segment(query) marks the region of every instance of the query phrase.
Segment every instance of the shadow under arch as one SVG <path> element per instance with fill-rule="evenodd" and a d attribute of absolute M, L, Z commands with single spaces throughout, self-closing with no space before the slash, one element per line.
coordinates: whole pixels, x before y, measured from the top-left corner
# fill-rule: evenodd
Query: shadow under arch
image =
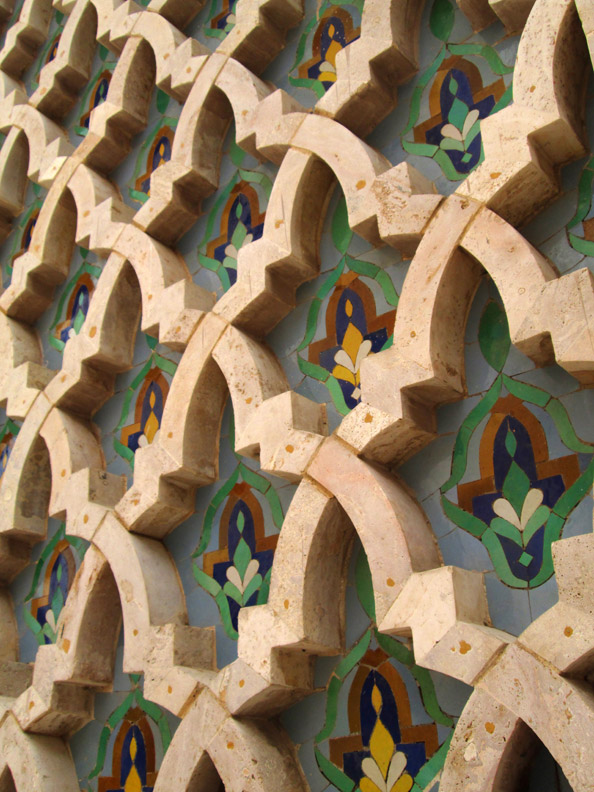
<path fill-rule="evenodd" d="M 71 588 L 62 613 L 58 631 L 58 647 L 72 655 L 72 681 L 96 686 L 98 690 L 109 689 L 113 679 L 115 659 L 119 633 L 122 625 L 122 611 L 119 593 L 111 568 L 100 551 L 91 546 L 87 552 Z"/>
<path fill-rule="evenodd" d="M 7 765 L 0 774 L 0 792 L 18 792 L 15 786 L 13 777 L 9 767 Z"/>
<path fill-rule="evenodd" d="M 0 150 L 0 239 L 4 239 L 11 231 L 13 218 L 15 218 L 23 211 L 28 181 L 27 175 L 29 162 L 29 143 L 26 133 L 20 129 L 12 126 Z"/>
<path fill-rule="evenodd" d="M 3 501 L 0 511 L 1 527 L 0 534 L 7 546 L 0 565 L 0 570 L 4 579 L 9 582 L 28 564 L 30 551 L 33 546 L 46 538 L 49 505 L 52 485 L 52 479 L 49 454 L 46 443 L 38 433 L 38 426 L 31 431 L 25 425 L 17 437 L 7 468 L 2 478 L 1 489 L 3 496 Z"/>

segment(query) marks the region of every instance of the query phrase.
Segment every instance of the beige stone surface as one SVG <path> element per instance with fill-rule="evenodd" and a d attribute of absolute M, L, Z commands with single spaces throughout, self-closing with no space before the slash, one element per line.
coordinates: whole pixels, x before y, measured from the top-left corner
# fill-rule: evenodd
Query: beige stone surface
<path fill-rule="evenodd" d="M 367 556 L 373 581 L 377 622 L 381 624 L 386 613 L 412 573 L 440 566 L 439 550 L 424 513 L 416 501 L 400 483 L 381 469 L 357 457 L 352 450 L 337 439 L 328 438 L 308 468 L 308 474 L 335 496 L 353 523 Z M 382 526 L 381 534 L 372 527 L 376 522 Z"/>
<path fill-rule="evenodd" d="M 559 194 L 559 185 L 556 167 L 583 155 L 585 136 L 581 95 L 583 88 L 584 67 L 588 57 L 577 12 L 573 0 L 537 0 L 523 30 L 514 71 L 514 103 L 481 123 L 481 132 L 486 159 L 462 184 L 457 193 L 480 200 L 515 226 L 532 216 Z M 512 15 L 511 27 L 515 26 L 524 14 L 525 4 L 512 2 L 518 16 Z"/>
<path fill-rule="evenodd" d="M 0 781 L 7 779 L 6 770 L 10 773 L 17 789 L 42 789 L 48 792 L 79 792 L 79 784 L 69 748 L 62 739 L 39 735 L 27 735 L 21 730 L 13 716 L 8 714 L 0 725 Z"/>
<path fill-rule="evenodd" d="M 417 70 L 417 48 L 418 34 L 424 2 L 417 0 L 369 0 L 364 5 L 361 23 L 361 37 L 351 45 L 338 53 L 336 62 L 337 78 L 334 84 L 317 103 L 316 108 L 322 114 L 331 116 L 364 138 L 396 105 L 396 87 L 407 80 Z"/>
<path fill-rule="evenodd" d="M 521 780 L 522 773 L 533 756 L 532 745 L 535 741 L 529 730 L 519 718 L 478 687 L 472 694 L 459 721 L 450 746 L 439 787 L 447 792 L 505 792 L 514 784 Z"/>
<path fill-rule="evenodd" d="M 588 762 L 589 744 L 594 721 L 594 697 L 584 686 L 561 677 L 553 669 L 541 662 L 519 645 L 511 646 L 478 686 L 520 717 L 536 734 L 547 747 L 559 763 L 574 792 L 585 792 L 592 788 L 592 778 Z"/>
<path fill-rule="evenodd" d="M 49 189 L 28 250 L 16 260 L 11 284 L 0 298 L 0 399 L 10 417 L 24 421 L 0 485 L 0 788 L 26 792 L 79 790 L 72 759 L 63 739 L 92 717 L 94 692 L 110 689 L 119 624 L 124 623 L 124 671 L 145 674 L 145 695 L 183 719 L 157 777 L 156 791 L 206 789 L 221 781 L 234 792 L 308 789 L 294 750 L 274 716 L 313 690 L 314 657 L 342 652 L 344 639 L 344 588 L 352 538 L 356 531 L 369 558 L 378 620 L 384 633 L 413 635 L 417 663 L 476 686 L 454 733 L 440 788 L 445 792 L 505 791 L 538 737 L 548 747 L 576 791 L 592 789 L 593 698 L 579 679 L 590 671 L 593 642 L 592 535 L 560 540 L 553 549 L 560 601 L 517 638 L 492 629 L 481 574 L 443 565 L 423 509 L 391 469 L 430 441 L 435 435 L 435 407 L 466 395 L 463 347 L 466 313 L 485 269 L 501 293 L 514 344 L 539 366 L 555 361 L 587 386 L 594 382 L 592 275 L 582 268 L 561 277 L 516 229 L 559 194 L 559 167 L 585 155 L 582 95 L 590 61 L 583 38 L 593 52 L 594 12 L 585 0 L 457 0 L 477 30 L 497 16 L 510 32 L 522 32 L 514 76 L 514 103 L 481 124 L 486 159 L 447 200 L 410 165 L 394 165 L 361 140 L 395 105 L 397 87 L 417 69 L 417 35 L 423 2 L 366 0 L 360 38 L 337 57 L 337 81 L 311 112 L 259 77 L 303 14 L 302 0 L 237 0 L 235 27 L 213 54 L 181 31 L 202 6 L 198 0 L 152 0 L 148 9 L 128 0 L 59 0 L 54 5 L 68 15 L 56 58 L 42 68 L 39 88 L 28 101 L 19 81 L 47 37 L 52 9 L 50 0 L 26 0 L 0 51 L 0 130 L 8 136 L 0 153 L 0 237 L 5 238 L 21 209 L 28 179 Z M 393 347 L 364 361 L 361 371 L 362 402 L 328 439 L 324 409 L 292 391 L 264 337 L 294 308 L 296 288 L 319 273 L 318 237 L 335 182 L 346 198 L 350 227 L 374 245 L 386 244 L 412 257 L 398 306 Z M 176 566 L 161 540 L 193 511 L 196 487 L 217 481 L 220 420 L 229 395 L 234 409 L 237 451 L 260 459 L 261 469 L 299 483 L 279 538 L 267 604 L 240 611 L 238 661 L 218 671 L 212 630 L 188 626 L 185 598 Z M 200 201 L 218 187 L 222 144 L 232 119 L 242 148 L 279 166 L 261 238 L 240 250 L 237 283 L 215 304 L 213 295 L 193 283 L 176 243 L 201 214 Z M 137 326 L 181 354 L 155 443 L 137 453 L 133 484 L 107 473 L 92 415 L 113 395 L 115 376 L 132 366 Z M 58 643 L 41 648 L 32 667 L 18 662 L 15 617 L 6 586 L 28 562 L 31 547 L 45 538 L 48 513 L 65 519 L 68 532 L 91 543 L 60 617 Z M 75 243 L 106 259 L 81 332 L 66 345 L 61 371 L 44 368 L 35 324 L 51 304 L 54 288 L 66 279 Z M 152 175 L 150 199 L 136 213 L 125 205 L 109 175 L 129 154 L 132 138 L 145 128 L 154 86 L 184 104 L 169 161 Z M 105 101 L 91 113 L 88 135 L 75 151 L 60 124 L 88 78 L 95 39 L 120 55 Z M 6 19 L 12 6 L 0 1 L 0 18 Z"/>
<path fill-rule="evenodd" d="M 17 21 L 8 32 L 0 56 L 0 69 L 12 77 L 18 79 L 34 59 L 39 46 L 44 42 L 48 33 L 51 15 L 51 0 L 25 0 Z"/>
<path fill-rule="evenodd" d="M 511 639 L 507 634 L 491 627 L 483 574 L 452 567 L 442 567 L 412 575 L 379 625 L 380 631 L 400 635 L 412 634 L 416 661 L 425 667 L 440 671 L 469 684 L 475 683 L 478 675 L 495 660 Z"/>

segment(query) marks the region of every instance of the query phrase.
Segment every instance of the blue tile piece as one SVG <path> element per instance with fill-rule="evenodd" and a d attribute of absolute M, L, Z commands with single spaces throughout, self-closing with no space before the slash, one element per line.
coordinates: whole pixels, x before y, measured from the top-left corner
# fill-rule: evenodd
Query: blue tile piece
<path fill-rule="evenodd" d="M 441 502 L 441 495 L 439 491 L 436 491 L 422 501 L 421 505 L 430 524 L 433 532 L 439 541 L 448 534 L 457 529 L 455 525 L 446 517 Z"/>
<path fill-rule="evenodd" d="M 537 369 L 524 373 L 519 379 L 524 382 L 531 384 L 546 391 L 553 396 L 559 397 L 574 392 L 579 386 L 579 382 L 571 375 L 558 366 L 554 365 L 543 368 Z"/>
<path fill-rule="evenodd" d="M 430 673 L 435 689 L 438 702 L 442 709 L 447 713 L 453 716 L 459 716 L 472 692 L 472 687 L 462 682 L 435 671 L 431 671 Z"/>
<path fill-rule="evenodd" d="M 560 273 L 563 274 L 575 267 L 583 260 L 584 256 L 573 248 L 569 243 L 566 230 L 563 228 L 541 245 L 540 250 L 555 266 Z"/>
<path fill-rule="evenodd" d="M 569 515 L 565 522 L 562 537 L 567 538 L 574 536 L 591 533 L 592 531 L 592 518 L 594 503 L 591 490 Z"/>
<path fill-rule="evenodd" d="M 531 622 L 529 601 L 527 591 L 523 589 L 513 589 L 501 582 L 494 572 L 485 574 L 485 581 L 490 614 L 493 626 L 517 636 L 527 628 Z"/>
<path fill-rule="evenodd" d="M 532 620 L 535 620 L 558 602 L 558 588 L 556 578 L 552 577 L 539 587 L 529 590 L 529 603 Z"/>
<path fill-rule="evenodd" d="M 303 771 L 307 780 L 308 785 L 311 792 L 322 792 L 325 790 L 334 790 L 335 787 L 328 785 L 327 779 L 321 774 L 315 758 L 313 743 L 310 741 L 299 747 L 298 756 Z"/>
<path fill-rule="evenodd" d="M 587 443 L 594 443 L 594 393 L 589 389 L 583 389 L 561 396 L 560 400 L 568 412 L 570 416 L 574 430 L 580 439 Z"/>
<path fill-rule="evenodd" d="M 479 341 L 466 345 L 465 354 L 465 368 L 466 388 L 469 395 L 479 394 L 485 392 L 492 384 L 497 374 L 485 360 L 480 349 Z"/>
<path fill-rule="evenodd" d="M 313 738 L 324 726 L 326 711 L 326 700 L 325 691 L 320 691 L 297 703 L 281 714 L 281 723 L 288 732 L 292 740 L 297 744 L 305 743 Z"/>
<path fill-rule="evenodd" d="M 533 370 L 535 366 L 534 362 L 517 349 L 512 342 L 510 347 L 506 361 L 503 368 L 503 373 L 511 377 L 517 377 L 522 380 L 522 376 L 525 372 Z"/>
<path fill-rule="evenodd" d="M 398 473 L 413 490 L 418 500 L 423 500 L 431 494 L 437 491 L 448 478 L 450 473 L 451 459 L 455 439 L 453 435 L 445 435 L 438 438 L 412 458 L 399 467 Z"/>
<path fill-rule="evenodd" d="M 439 545 L 445 565 L 455 565 L 469 570 L 488 571 L 494 568 L 486 548 L 479 539 L 460 529 L 456 529 L 439 539 Z"/>

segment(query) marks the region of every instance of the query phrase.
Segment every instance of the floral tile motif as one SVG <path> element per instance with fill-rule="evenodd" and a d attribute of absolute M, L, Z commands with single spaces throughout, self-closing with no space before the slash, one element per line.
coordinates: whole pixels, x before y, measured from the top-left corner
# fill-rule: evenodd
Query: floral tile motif
<path fill-rule="evenodd" d="M 289 83 L 296 87 L 309 88 L 320 98 L 337 80 L 336 63 L 336 54 L 360 37 L 360 27 L 363 4 L 362 0 L 351 2 L 338 2 L 331 4 L 326 0 L 318 4 L 317 11 L 307 24 L 298 44 L 296 60 L 289 74 Z"/>
<path fill-rule="evenodd" d="M 389 347 L 392 342 L 398 296 L 387 273 L 375 264 L 352 258 L 346 253 L 352 235 L 343 233 L 343 214 L 346 210 L 343 201 L 337 207 L 333 223 L 334 246 L 343 254 L 338 265 L 322 282 L 310 306 L 305 337 L 298 348 L 297 362 L 302 373 L 325 384 L 339 413 L 344 416 L 360 402 L 360 365 L 366 357 Z M 395 308 L 378 316 L 374 295 L 368 283 L 374 280 L 380 286 L 386 302 Z M 322 323 L 325 327 L 325 338 L 314 340 L 317 332 Z M 321 308 L 329 294 L 323 316 Z"/>
<path fill-rule="evenodd" d="M 152 792 L 158 775 L 157 754 L 163 755 L 171 742 L 171 731 L 166 717 L 159 707 L 143 698 L 139 675 L 130 674 L 131 688 L 119 706 L 109 715 L 100 736 L 95 766 L 81 782 L 81 789 L 85 792 Z"/>
<path fill-rule="evenodd" d="M 163 117 L 151 130 L 147 138 L 141 146 L 134 173 L 134 186 L 129 188 L 129 193 L 132 200 L 138 203 L 144 203 L 150 197 L 150 181 L 152 173 L 161 165 L 171 160 L 174 134 L 179 119 L 170 117 Z"/>
<path fill-rule="evenodd" d="M 236 12 L 237 0 L 205 0 L 197 14 L 192 19 L 183 31 L 187 34 L 198 40 L 210 50 L 214 50 L 226 37 L 235 26 L 236 22 Z"/>
<path fill-rule="evenodd" d="M 326 717 L 324 726 L 315 739 L 315 755 L 320 770 L 335 788 L 343 792 L 405 792 L 427 788 L 443 766 L 454 720 L 440 709 L 431 675 L 414 663 L 414 655 L 406 644 L 383 635 L 374 627 L 375 615 L 371 577 L 364 552 L 360 550 L 356 570 L 356 583 L 359 600 L 372 623 L 362 637 L 340 661 L 331 675 L 326 690 Z M 425 711 L 422 723 L 413 723 L 410 694 L 411 686 L 416 687 Z M 346 708 L 346 720 L 338 715 Z"/>
<path fill-rule="evenodd" d="M 84 136 L 88 133 L 91 113 L 93 109 L 106 100 L 109 87 L 116 63 L 112 53 L 100 44 L 98 48 L 99 56 L 99 65 L 81 95 L 74 125 L 74 132 L 79 136 Z"/>
<path fill-rule="evenodd" d="M 237 640 L 237 621 L 241 607 L 267 603 L 273 557 L 284 516 L 279 497 L 268 478 L 247 466 L 236 453 L 237 466 L 225 483 L 216 493 L 208 506 L 203 523 L 201 541 L 193 556 L 193 572 L 196 582 L 213 597 L 218 607 L 225 632 L 232 639 Z M 277 533 L 266 535 L 266 526 L 273 526 Z M 234 446 L 233 432 L 231 432 L 230 445 Z"/>
<path fill-rule="evenodd" d="M 177 364 L 156 352 L 157 341 L 146 335 L 146 340 L 151 352 L 149 357 L 126 391 L 119 422 L 115 432 L 114 445 L 116 452 L 134 468 L 134 455 L 137 449 L 151 444 L 158 435 L 171 380 L 177 368 Z"/>
<path fill-rule="evenodd" d="M 235 25 L 236 20 L 235 11 L 237 0 L 211 0 L 205 17 L 202 21 L 202 32 L 206 37 L 223 40 Z"/>
<path fill-rule="evenodd" d="M 32 584 L 23 606 L 23 615 L 25 623 L 34 635 L 39 645 L 55 643 L 57 639 L 57 621 L 66 601 L 75 576 L 88 546 L 85 541 L 65 534 L 65 526 L 62 522 L 54 535 L 45 545 L 40 557 L 35 566 Z"/>
<path fill-rule="evenodd" d="M 262 237 L 266 208 L 273 184 L 265 173 L 238 167 L 227 184 L 220 190 L 220 194 L 208 215 L 205 234 L 198 248 L 198 260 L 202 266 L 216 273 L 225 292 L 237 281 L 237 261 L 239 250 L 245 245 Z M 232 141 L 230 156 L 234 162 L 240 163 L 243 158 L 243 153 Z"/>
<path fill-rule="evenodd" d="M 62 353 L 69 338 L 78 334 L 88 312 L 92 295 L 102 269 L 86 260 L 89 252 L 82 248 L 77 248 L 74 254 L 80 256 L 82 262 L 72 277 L 66 284 L 59 299 L 53 322 L 49 330 L 48 343 Z"/>
<path fill-rule="evenodd" d="M 235 8 L 237 0 L 222 0 L 220 13 L 214 13 L 211 17 L 208 33 L 219 38 L 224 37 L 220 34 L 227 34 L 234 26 L 236 21 Z M 211 11 L 215 11 L 214 3 Z"/>
<path fill-rule="evenodd" d="M 493 47 L 477 43 L 458 44 L 449 41 L 455 18 L 454 4 L 449 0 L 434 0 L 430 20 L 431 32 L 444 43 L 436 58 L 419 78 L 411 100 L 408 122 L 402 134 L 402 147 L 410 154 L 433 158 L 448 180 L 461 181 L 480 164 L 484 157 L 480 127 L 481 120 L 497 112 L 512 101 L 511 75 L 514 69 L 505 65 Z M 486 85 L 484 74 L 491 74 Z"/>
<path fill-rule="evenodd" d="M 20 216 L 13 221 L 13 227 L 9 236 L 2 246 L 3 259 L 2 276 L 3 286 L 7 287 L 10 283 L 15 260 L 28 250 L 37 219 L 45 196 L 45 191 L 39 186 L 30 182 L 25 199 L 25 207 Z"/>
<path fill-rule="evenodd" d="M 181 110 L 181 105 L 160 89 L 155 89 L 149 113 L 149 125 L 141 137 L 142 143 L 134 149 L 137 153 L 132 172 L 130 172 L 131 163 L 124 162 L 120 168 L 120 172 L 127 182 L 127 192 L 133 204 L 144 204 L 150 196 L 150 181 L 152 173 L 161 165 L 169 161 L 172 155 L 173 141 Z"/>
<path fill-rule="evenodd" d="M 561 537 L 566 519 L 592 486 L 594 475 L 594 447 L 581 441 L 576 435 L 567 412 L 561 401 L 543 390 L 502 373 L 509 351 L 510 343 L 506 316 L 498 302 L 489 301 L 484 309 L 479 326 L 479 344 L 484 357 L 491 367 L 499 372 L 488 390 L 462 423 L 456 438 L 450 478 L 441 488 L 443 508 L 448 518 L 461 528 L 482 541 L 488 551 L 498 576 L 504 583 L 515 588 L 536 588 L 554 576 L 551 543 Z M 542 422 L 547 415 L 552 421 L 562 443 L 570 453 L 550 459 L 547 436 Z M 474 432 L 481 432 L 478 455 L 480 479 L 465 481 Z"/>

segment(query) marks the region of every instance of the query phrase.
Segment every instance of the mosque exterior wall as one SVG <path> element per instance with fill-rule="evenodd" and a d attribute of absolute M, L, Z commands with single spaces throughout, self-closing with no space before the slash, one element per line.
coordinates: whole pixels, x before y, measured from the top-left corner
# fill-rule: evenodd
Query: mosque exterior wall
<path fill-rule="evenodd" d="M 0 0 L 0 752 L 0 792 L 593 792 L 594 541 L 592 533 L 594 462 L 594 117 L 593 113 L 594 3 L 589 0 L 46 0 Z"/>

